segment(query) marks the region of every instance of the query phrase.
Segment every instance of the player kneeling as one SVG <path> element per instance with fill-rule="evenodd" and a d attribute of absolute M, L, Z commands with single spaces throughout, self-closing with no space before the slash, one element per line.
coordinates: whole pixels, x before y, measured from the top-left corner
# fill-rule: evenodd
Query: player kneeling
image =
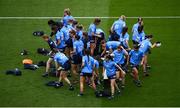
<path fill-rule="evenodd" d="M 129 55 L 130 57 L 130 64 L 132 68 L 132 71 L 131 75 L 132 75 L 134 79 L 134 84 L 135 82 L 136 86 L 141 87 L 141 83 L 139 79 L 138 70 L 140 63 L 142 66 L 143 62 L 143 52 L 139 51 L 139 49 L 140 45 L 138 44 L 134 44 L 133 47 L 134 45 L 134 49 L 130 51 Z"/>
<path fill-rule="evenodd" d="M 74 90 L 74 88 L 71 83 L 67 77 L 66 72 L 67 74 L 67 72 L 70 68 L 70 66 L 69 59 L 65 56 L 66 55 L 60 52 L 59 53 L 57 49 L 55 49 L 56 54 L 55 54 L 54 58 L 55 64 L 57 71 L 58 72 L 60 73 L 59 80 L 56 85 L 56 87 L 60 87 L 64 85 L 63 84 L 62 80 L 64 80 L 68 83 L 70 87 L 69 90 Z"/>

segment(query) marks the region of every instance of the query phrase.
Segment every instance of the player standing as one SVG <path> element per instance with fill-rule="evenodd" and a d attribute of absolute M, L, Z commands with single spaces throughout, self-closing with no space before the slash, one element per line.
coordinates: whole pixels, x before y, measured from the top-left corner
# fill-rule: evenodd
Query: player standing
<path fill-rule="evenodd" d="M 151 35 L 147 35 L 145 40 L 143 40 L 140 46 L 139 50 L 142 52 L 143 52 L 144 56 L 143 67 L 144 76 L 149 76 L 149 73 L 147 71 L 147 66 L 148 54 L 150 49 L 155 47 L 156 45 L 156 44 L 155 42 L 152 46 L 151 39 L 154 37 Z"/>
<path fill-rule="evenodd" d="M 84 92 L 84 85 L 85 79 L 86 77 L 90 79 L 91 79 L 91 83 L 94 90 L 96 90 L 96 86 L 94 82 L 94 80 L 92 76 L 93 76 L 93 71 L 95 66 L 94 62 L 94 58 L 90 56 L 90 51 L 89 50 L 85 50 L 85 54 L 82 58 L 82 69 L 80 75 L 80 92 L 78 96 L 83 96 Z"/>
<path fill-rule="evenodd" d="M 101 35 L 96 34 L 96 27 L 100 24 L 101 20 L 98 18 L 96 18 L 92 24 L 90 24 L 88 31 L 88 35 L 90 42 L 90 48 L 91 52 L 90 53 L 92 57 L 94 55 L 94 51 L 96 47 L 96 44 L 95 37 L 101 37 Z"/>
<path fill-rule="evenodd" d="M 114 38 L 118 38 L 119 40 L 120 35 L 122 32 L 123 27 L 127 26 L 126 25 L 125 21 L 126 17 L 123 15 L 116 21 L 115 21 L 111 27 L 111 31 L 110 29 L 111 33 L 111 39 L 114 40 Z"/>

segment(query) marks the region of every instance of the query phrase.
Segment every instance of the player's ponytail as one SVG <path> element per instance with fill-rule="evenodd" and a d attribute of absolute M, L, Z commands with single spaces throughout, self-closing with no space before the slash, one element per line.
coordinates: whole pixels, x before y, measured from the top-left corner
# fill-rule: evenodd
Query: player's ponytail
<path fill-rule="evenodd" d="M 90 50 L 86 49 L 85 52 L 85 56 L 86 54 L 88 58 L 88 62 L 89 62 Z"/>

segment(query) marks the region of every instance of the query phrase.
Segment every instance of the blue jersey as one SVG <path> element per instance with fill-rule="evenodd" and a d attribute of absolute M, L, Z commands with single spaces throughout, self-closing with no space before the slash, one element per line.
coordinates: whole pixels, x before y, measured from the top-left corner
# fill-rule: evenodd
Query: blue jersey
<path fill-rule="evenodd" d="M 116 63 L 114 61 L 108 60 L 109 61 L 105 61 L 104 60 L 103 65 L 106 71 L 106 73 L 108 77 L 111 76 L 116 75 Z"/>
<path fill-rule="evenodd" d="M 62 21 L 64 26 L 66 26 L 67 25 L 69 20 L 73 20 L 75 19 L 71 16 L 67 15 L 63 17 Z"/>
<path fill-rule="evenodd" d="M 93 57 L 89 56 L 85 55 L 87 56 L 83 56 L 82 59 L 82 63 L 84 63 L 84 66 L 81 71 L 83 73 L 92 73 L 94 66 L 94 61 Z"/>
<path fill-rule="evenodd" d="M 134 51 L 136 50 L 131 50 L 129 54 L 130 58 L 130 63 L 135 65 L 139 65 L 143 57 L 143 52 L 139 51 L 140 50 Z"/>
<path fill-rule="evenodd" d="M 151 48 L 152 44 L 149 39 L 145 39 L 147 40 L 143 40 L 141 43 L 139 50 L 145 54 L 146 53 L 147 53 L 149 48 Z"/>
<path fill-rule="evenodd" d="M 141 33 L 136 32 L 136 33 L 133 34 L 132 40 L 137 41 L 135 42 L 141 43 L 145 38 L 145 34 L 143 30 Z"/>
<path fill-rule="evenodd" d="M 108 41 L 106 44 L 106 50 L 112 49 L 113 50 L 117 49 L 117 48 L 121 43 L 118 41 Z"/>
<path fill-rule="evenodd" d="M 95 68 L 98 69 L 99 67 L 99 63 L 95 58 L 94 60 Z"/>
<path fill-rule="evenodd" d="M 69 38 L 69 29 L 71 29 L 67 27 L 69 26 L 64 26 L 61 28 L 61 32 L 63 33 L 63 35 L 66 42 Z"/>
<path fill-rule="evenodd" d="M 68 61 L 69 59 L 65 56 L 66 55 L 60 52 L 59 52 L 57 53 L 56 53 L 54 57 L 54 61 L 61 65 L 62 65 Z"/>
<path fill-rule="evenodd" d="M 127 41 L 129 41 L 129 34 L 127 32 L 123 37 L 121 32 L 120 37 L 119 39 L 121 43 L 125 49 L 129 47 L 128 46 L 126 42 Z"/>
<path fill-rule="evenodd" d="M 73 42 L 73 48 L 76 52 L 76 54 L 80 54 L 82 57 L 84 47 L 84 43 L 80 40 L 77 40 Z"/>
<path fill-rule="evenodd" d="M 119 36 L 122 32 L 123 27 L 127 26 L 126 25 L 125 21 L 124 21 L 120 19 L 116 21 L 115 21 L 112 26 L 113 26 L 113 29 Z"/>
<path fill-rule="evenodd" d="M 132 30 L 133 34 L 137 32 L 138 32 L 139 23 L 135 23 L 137 24 L 134 24 Z"/>
<path fill-rule="evenodd" d="M 78 32 L 77 30 L 76 35 L 80 37 L 81 40 L 83 40 L 83 31 L 81 30 L 79 31 Z"/>
<path fill-rule="evenodd" d="M 96 31 L 96 25 L 94 24 L 90 24 L 88 31 L 88 35 L 91 40 L 92 38 L 92 33 L 94 33 L 95 35 Z"/>
<path fill-rule="evenodd" d="M 58 49 L 61 49 L 66 47 L 64 35 L 62 31 L 60 30 L 61 31 L 58 30 L 55 36 L 56 42 L 56 44 L 58 40 L 60 40 L 60 44 L 58 45 L 57 46 Z"/>
<path fill-rule="evenodd" d="M 124 64 L 125 62 L 125 51 L 123 50 L 120 51 L 116 50 L 113 52 L 114 56 L 114 62 L 118 64 Z"/>

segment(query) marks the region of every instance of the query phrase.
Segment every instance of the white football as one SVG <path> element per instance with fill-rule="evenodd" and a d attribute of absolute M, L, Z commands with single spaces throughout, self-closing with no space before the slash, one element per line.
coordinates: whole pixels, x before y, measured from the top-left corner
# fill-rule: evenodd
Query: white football
<path fill-rule="evenodd" d="M 157 46 L 155 47 L 160 47 L 161 45 L 161 43 L 159 43 L 155 45 Z"/>

